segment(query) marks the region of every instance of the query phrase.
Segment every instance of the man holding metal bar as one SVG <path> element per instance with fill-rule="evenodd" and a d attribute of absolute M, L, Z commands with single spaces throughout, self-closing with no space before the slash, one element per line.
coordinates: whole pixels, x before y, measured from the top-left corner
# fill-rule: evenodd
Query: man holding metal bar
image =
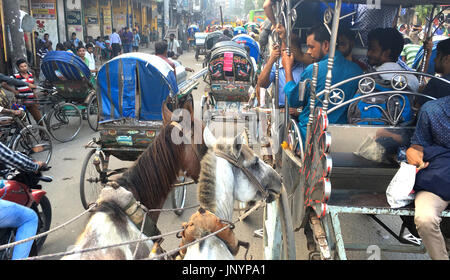
<path fill-rule="evenodd" d="M 316 91 L 318 93 L 325 89 L 325 83 L 327 74 L 328 54 L 330 47 L 330 35 L 325 26 L 321 25 L 310 29 L 307 34 L 307 54 L 311 56 L 314 61 L 318 63 L 318 71 Z M 284 90 L 288 99 L 289 106 L 296 107 L 304 107 L 298 119 L 303 143 L 306 138 L 306 132 L 310 110 L 309 85 L 306 86 L 302 100 L 299 100 L 299 84 L 294 82 L 293 75 L 294 55 L 283 52 L 282 57 L 283 66 L 286 72 L 286 84 Z M 332 84 L 363 74 L 363 72 L 358 65 L 348 60 L 336 49 L 334 60 L 334 66 L 332 72 Z M 358 81 L 352 81 L 341 86 L 340 88 L 342 91 L 339 97 L 345 102 L 353 97 L 358 87 Z M 337 110 L 329 116 L 329 123 L 346 123 L 347 119 L 346 112 L 347 106 Z M 313 65 L 309 65 L 302 74 L 300 81 L 312 80 L 313 76 Z"/>

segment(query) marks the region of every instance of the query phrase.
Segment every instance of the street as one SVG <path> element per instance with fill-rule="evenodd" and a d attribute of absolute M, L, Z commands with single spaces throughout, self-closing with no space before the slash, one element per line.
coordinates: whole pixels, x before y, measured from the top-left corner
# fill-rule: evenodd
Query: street
<path fill-rule="evenodd" d="M 80 198 L 79 183 L 81 170 L 83 161 L 89 150 L 83 148 L 92 138 L 100 136 L 89 128 L 85 120 L 82 129 L 79 134 L 73 141 L 66 143 L 60 143 L 53 139 L 53 155 L 50 163 L 51 169 L 47 174 L 53 176 L 54 180 L 52 183 L 44 183 L 44 188 L 52 205 L 52 229 L 70 220 L 84 211 Z M 376 223 L 368 217 L 360 215 L 342 215 L 341 222 L 343 230 L 343 237 L 346 242 L 357 242 L 371 244 L 397 244 L 398 242 Z M 89 215 L 85 215 L 73 223 L 49 235 L 39 254 L 43 255 L 64 252 L 73 245 L 86 224 Z M 263 251 L 263 239 L 254 235 L 255 230 L 262 228 L 263 209 L 259 209 L 243 222 L 236 224 L 235 233 L 238 239 L 250 243 L 250 248 L 247 256 L 257 260 L 264 259 Z M 162 212 L 158 222 L 158 226 L 162 234 L 179 229 L 182 223 L 188 221 L 191 214 L 195 212 L 197 208 L 186 210 L 180 217 L 170 212 Z M 295 233 L 297 260 L 307 260 L 309 252 L 306 247 L 306 240 L 302 230 Z M 184 66 L 190 67 L 197 71 L 202 69 L 201 59 L 197 62 L 194 58 L 194 51 L 183 53 L 179 59 Z M 388 253 L 381 252 L 380 259 L 429 259 L 427 255 Z M 204 91 L 205 84 L 201 78 L 198 90 L 193 91 L 195 114 L 200 119 L 200 99 Z M 190 185 L 187 192 L 186 207 L 198 205 L 196 185 Z M 174 236 L 166 237 L 161 246 L 166 250 L 175 249 L 181 241 Z M 383 221 L 392 226 L 399 232 L 401 221 L 399 217 L 380 217 Z M 348 259 L 368 259 L 373 252 L 348 252 Z M 130 166 L 133 162 L 122 162 L 112 157 L 109 165 L 111 169 Z M 244 259 L 245 249 L 241 248 L 236 258 L 240 260 Z M 172 208 L 169 200 L 164 208 Z M 58 259 L 61 257 L 52 257 L 49 259 Z M 240 215 L 237 210 L 235 216 Z M 151 49 L 144 50 L 150 53 Z"/>

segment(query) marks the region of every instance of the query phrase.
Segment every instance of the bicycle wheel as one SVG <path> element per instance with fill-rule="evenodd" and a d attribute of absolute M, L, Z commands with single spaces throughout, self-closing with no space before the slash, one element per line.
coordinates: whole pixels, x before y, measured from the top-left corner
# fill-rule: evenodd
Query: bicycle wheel
<path fill-rule="evenodd" d="M 101 151 L 97 161 L 95 154 L 96 150 L 92 148 L 89 152 L 84 161 L 81 172 L 80 179 L 80 195 L 82 204 L 85 209 L 88 209 L 90 204 L 94 203 L 97 199 L 103 187 L 104 182 L 107 178 L 107 171 L 102 169 L 104 165 L 104 156 Z M 97 169 L 97 166 L 100 170 L 100 173 Z"/>
<path fill-rule="evenodd" d="M 175 187 L 171 193 L 172 206 L 174 209 L 183 208 L 185 205 L 187 188 L 185 184 L 184 186 L 181 186 Z M 181 176 L 177 178 L 177 183 L 185 183 L 185 179 L 186 180 L 184 176 Z M 178 210 L 174 211 L 174 213 L 179 216 L 183 213 L 183 210 Z"/>
<path fill-rule="evenodd" d="M 76 105 L 69 103 L 59 103 L 52 109 L 48 116 L 47 121 L 47 125 L 49 133 L 57 140 L 61 142 L 67 142 L 72 140 L 76 137 L 79 132 L 81 128 L 82 122 L 82 114 Z"/>
<path fill-rule="evenodd" d="M 52 144 L 51 137 L 49 133 L 44 127 L 36 125 L 28 125 L 21 130 L 14 140 L 12 146 L 11 145 L 12 150 L 18 151 L 28 156 L 37 161 L 46 162 L 44 163 L 49 164 L 52 154 Z"/>
<path fill-rule="evenodd" d="M 87 114 L 87 119 L 88 123 L 92 130 L 97 131 L 98 131 L 98 107 L 97 98 L 98 97 L 94 96 L 89 103 L 86 114 Z"/>

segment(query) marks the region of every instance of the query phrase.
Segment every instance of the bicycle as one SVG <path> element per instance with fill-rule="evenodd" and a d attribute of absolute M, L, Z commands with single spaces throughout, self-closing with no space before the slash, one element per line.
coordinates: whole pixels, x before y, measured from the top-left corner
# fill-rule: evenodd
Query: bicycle
<path fill-rule="evenodd" d="M 48 131 L 43 127 L 35 124 L 33 125 L 25 123 L 26 112 L 23 116 L 0 116 L 0 141 L 13 150 L 20 152 L 30 157 L 36 161 L 40 161 L 49 164 L 52 154 L 52 144 L 51 137 Z"/>
<path fill-rule="evenodd" d="M 76 105 L 66 102 L 60 100 L 57 89 L 53 87 L 49 88 L 37 87 L 44 94 L 45 98 L 41 98 L 25 100 L 24 99 L 23 104 L 37 104 L 46 107 L 51 106 L 51 109 L 44 113 L 41 119 L 36 123 L 43 123 L 52 137 L 62 143 L 71 141 L 76 137 L 81 129 L 82 123 L 82 112 Z M 30 121 L 28 114 L 27 115 L 27 116 Z"/>

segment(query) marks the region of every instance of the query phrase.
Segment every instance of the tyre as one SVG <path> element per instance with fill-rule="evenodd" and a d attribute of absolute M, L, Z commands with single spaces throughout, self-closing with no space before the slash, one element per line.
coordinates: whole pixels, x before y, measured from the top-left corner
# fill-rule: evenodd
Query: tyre
<path fill-rule="evenodd" d="M 107 175 L 106 170 L 102 170 L 104 163 L 104 156 L 102 152 L 100 152 L 98 157 L 98 161 L 94 163 L 96 159 L 96 149 L 90 150 L 83 163 L 80 178 L 80 196 L 83 207 L 87 210 L 91 204 L 96 201 L 103 187 Z M 98 163 L 99 172 L 96 167 L 97 163 Z"/>
<path fill-rule="evenodd" d="M 87 115 L 87 120 L 89 125 L 92 130 L 97 131 L 98 131 L 98 107 L 97 98 L 98 97 L 94 96 L 89 103 L 87 109 L 86 113 Z"/>
<path fill-rule="evenodd" d="M 28 156 L 37 161 L 45 162 L 48 166 L 52 155 L 52 144 L 51 137 L 49 133 L 44 127 L 36 125 L 29 125 L 21 130 L 20 132 L 14 140 L 11 148 L 16 151 L 18 151 Z"/>
<path fill-rule="evenodd" d="M 282 186 L 281 195 L 277 200 L 266 204 L 263 215 L 263 232 L 264 256 L 266 260 L 295 260 L 296 254 L 294 232 L 290 213 L 288 197 L 285 189 Z"/>
<path fill-rule="evenodd" d="M 47 127 L 49 132 L 57 141 L 62 142 L 67 142 L 72 140 L 76 137 L 79 132 L 81 128 L 82 122 L 82 113 L 76 105 L 69 103 L 60 103 L 55 106 L 49 114 L 47 118 Z"/>
<path fill-rule="evenodd" d="M 181 186 L 175 187 L 171 193 L 172 206 L 174 209 L 183 208 L 185 205 L 187 188 L 186 185 Z M 179 176 L 177 180 L 177 183 L 184 183 L 187 179 L 183 176 Z M 177 210 L 173 212 L 178 216 L 180 216 L 183 212 L 183 210 Z"/>
<path fill-rule="evenodd" d="M 51 205 L 49 199 L 45 196 L 43 196 L 40 201 L 39 204 L 33 204 L 31 208 L 38 214 L 38 218 L 39 218 L 37 234 L 40 234 L 48 231 L 50 228 L 52 217 L 52 212 Z M 35 240 L 34 240 L 37 251 L 41 248 L 45 241 L 48 235 L 44 235 L 44 236 Z"/>

